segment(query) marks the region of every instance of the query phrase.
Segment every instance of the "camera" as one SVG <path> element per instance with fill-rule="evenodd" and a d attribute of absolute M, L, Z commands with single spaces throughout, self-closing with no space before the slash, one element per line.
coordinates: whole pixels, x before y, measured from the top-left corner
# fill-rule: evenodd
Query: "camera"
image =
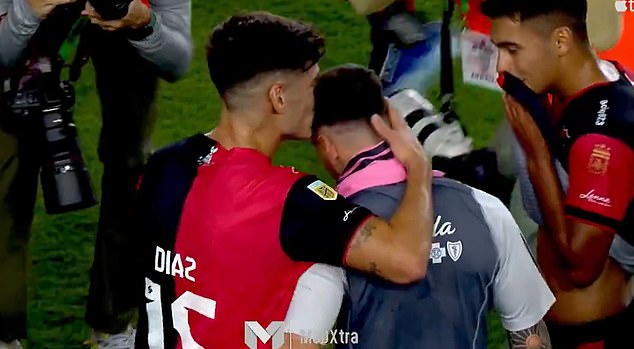
<path fill-rule="evenodd" d="M 128 12 L 128 8 L 132 0 L 90 0 L 89 2 L 93 7 L 98 14 L 105 20 L 116 20 L 125 17 Z"/>
<path fill-rule="evenodd" d="M 42 186 L 44 201 L 47 213 L 56 214 L 91 207 L 97 204 L 93 191 L 87 168 L 83 159 L 78 138 L 77 129 L 73 121 L 73 110 L 75 102 L 74 88 L 68 81 L 61 81 L 59 73 L 48 60 L 39 59 L 38 63 L 32 64 L 29 70 L 20 80 L 19 87 L 4 93 L 3 104 L 8 116 L 9 129 L 13 131 L 34 149 L 38 155 L 41 166 L 40 178 Z"/>
<path fill-rule="evenodd" d="M 464 134 L 462 126 L 458 120 L 451 120 L 449 123 L 442 114 L 435 111 L 434 106 L 418 92 L 412 89 L 405 89 L 396 92 L 389 97 L 391 104 L 405 120 L 412 129 L 414 134 L 418 139 L 427 154 L 432 158 L 437 157 L 453 158 L 471 153 L 473 150 L 472 139 Z"/>
<path fill-rule="evenodd" d="M 505 204 L 509 203 L 513 185 L 513 181 L 503 176 L 498 169 L 496 152 L 486 148 L 474 149 L 472 139 L 465 135 L 463 128 L 458 119 L 453 118 L 449 119 L 440 113 L 436 112 L 432 104 L 415 90 L 405 89 L 392 94 L 389 98 L 391 104 L 405 120 L 422 145 L 425 152 L 432 160 L 432 168 L 444 172 L 446 177 L 454 179 L 498 197 Z"/>

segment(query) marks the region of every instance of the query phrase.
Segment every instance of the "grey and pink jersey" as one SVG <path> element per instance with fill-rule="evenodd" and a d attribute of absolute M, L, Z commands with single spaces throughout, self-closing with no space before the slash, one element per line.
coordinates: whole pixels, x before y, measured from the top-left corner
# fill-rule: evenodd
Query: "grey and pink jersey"
<path fill-rule="evenodd" d="M 432 187 L 435 220 L 433 239 L 427 276 L 422 281 L 409 285 L 398 285 L 354 271 L 347 271 L 347 286 L 338 328 L 358 332 L 359 343 L 354 345 L 354 349 L 397 348 L 441 348 L 446 349 L 487 348 L 487 316 L 490 310 L 497 311 L 505 328 L 510 331 L 526 329 L 538 323 L 550 308 L 555 299 L 539 272 L 518 227 L 506 207 L 495 197 L 452 180 L 443 178 L 436 172 Z M 338 182 L 337 191 L 353 202 L 369 209 L 381 217 L 388 218 L 394 213 L 405 191 L 406 172 L 384 142 L 360 153 L 352 159 Z"/>

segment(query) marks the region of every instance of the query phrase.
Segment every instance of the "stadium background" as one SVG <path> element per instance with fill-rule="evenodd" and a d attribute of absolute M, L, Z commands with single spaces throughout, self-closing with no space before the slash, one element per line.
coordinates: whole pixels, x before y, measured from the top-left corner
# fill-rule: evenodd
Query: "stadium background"
<path fill-rule="evenodd" d="M 214 25 L 239 10 L 266 10 L 279 14 L 308 20 L 318 26 L 327 39 L 327 53 L 321 64 L 322 69 L 346 62 L 367 63 L 371 46 L 368 39 L 369 28 L 364 18 L 357 16 L 346 2 L 338 0 L 229 0 L 223 1 L 194 0 L 192 27 L 194 46 L 194 61 L 188 74 L 176 84 L 162 83 L 158 106 L 160 115 L 154 136 L 154 146 L 157 148 L 197 132 L 206 132 L 215 124 L 219 109 L 219 101 L 208 78 L 204 50 L 207 37 Z M 33 265 L 30 278 L 29 340 L 28 347 L 32 349 L 65 349 L 84 348 L 81 344 L 90 335 L 83 319 L 85 299 L 88 289 L 88 277 L 98 216 L 98 208 L 57 216 L 46 215 L 40 196 L 38 201 L 34 223 L 31 250 Z M 456 95 L 457 109 L 468 130 L 478 146 L 486 146 L 503 111 L 499 94 L 475 87 L 464 86 L 460 80 L 461 74 L 457 63 L 456 68 Z M 98 134 L 100 128 L 99 103 L 96 94 L 92 67 L 87 65 L 77 86 L 77 106 L 75 114 L 85 155 L 94 184 L 100 183 L 101 166 L 96 154 Z M 278 164 L 293 165 L 303 171 L 314 172 L 328 179 L 309 144 L 302 142 L 293 142 L 284 146 L 275 160 Z M 417 7 L 433 19 L 442 16 L 443 0 L 417 0 Z M 490 322 L 490 348 L 503 348 L 506 336 L 493 315 Z M 120 127 L 126 127 L 125 120 L 121 120 Z M 432 91 L 431 97 L 435 97 L 438 92 Z M 0 280 L 1 284 L 12 280 Z M 95 185 L 98 194 L 99 186 Z"/>

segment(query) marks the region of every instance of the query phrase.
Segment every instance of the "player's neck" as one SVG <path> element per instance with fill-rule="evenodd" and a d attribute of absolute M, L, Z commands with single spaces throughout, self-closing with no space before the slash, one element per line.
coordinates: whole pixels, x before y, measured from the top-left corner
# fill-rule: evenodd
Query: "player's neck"
<path fill-rule="evenodd" d="M 265 116 L 252 111 L 244 110 L 237 112 L 233 112 L 223 108 L 217 127 L 207 134 L 208 136 L 221 144 L 225 149 L 238 148 L 249 148 L 254 149 L 270 157 L 276 152 L 280 145 L 282 137 L 278 130 L 274 126 L 272 122 L 266 122 L 268 118 Z"/>
<path fill-rule="evenodd" d="M 574 96 L 583 90 L 596 83 L 606 82 L 607 80 L 601 71 L 595 59 L 590 55 L 575 59 L 575 64 L 564 65 L 557 80 L 559 82 L 554 92 L 560 99 L 567 100 Z"/>
<path fill-rule="evenodd" d="M 339 149 L 345 149 L 346 152 L 343 157 L 345 160 L 343 165 L 346 166 L 350 160 L 360 153 L 368 150 L 374 147 L 382 141 L 379 137 L 373 134 L 360 134 L 352 136 L 342 141 L 347 144 Z"/>

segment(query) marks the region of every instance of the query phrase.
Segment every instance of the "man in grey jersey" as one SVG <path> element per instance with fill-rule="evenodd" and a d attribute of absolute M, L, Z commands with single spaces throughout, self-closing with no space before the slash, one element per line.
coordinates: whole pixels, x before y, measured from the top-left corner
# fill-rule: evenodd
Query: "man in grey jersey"
<path fill-rule="evenodd" d="M 150 137 L 154 123 L 154 103 L 159 77 L 172 83 L 185 73 L 191 61 L 192 47 L 190 28 L 191 0 L 133 0 L 129 5 L 127 14 L 122 19 L 104 20 L 87 2 L 82 14 L 90 19 L 91 25 L 85 28 L 84 38 L 94 65 L 103 121 L 98 152 L 104 166 L 101 209 L 87 310 L 87 321 L 95 331 L 94 346 L 105 348 L 114 345 L 126 346 L 131 337 L 128 328 L 136 301 L 127 286 L 125 256 L 132 237 L 127 225 L 131 199 L 149 148 Z M 0 281 L 0 348 L 7 342 L 19 349 L 18 340 L 26 338 L 26 289 L 27 252 L 33 213 L 39 167 L 35 154 L 27 151 L 26 141 L 0 128 Z M 57 6 L 81 0 L 0 0 L 0 72 L 9 76 L 20 68 L 29 42 L 42 22 Z"/>
<path fill-rule="evenodd" d="M 436 221 L 427 277 L 423 280 L 410 285 L 397 285 L 354 271 L 347 271 L 346 279 L 339 277 L 346 290 L 337 331 L 355 335 L 355 343 L 335 338 L 328 343 L 336 343 L 341 348 L 441 348 L 445 349 L 486 348 L 487 339 L 486 320 L 489 309 L 496 309 L 508 334 L 511 348 L 550 348 L 549 336 L 541 320 L 555 300 L 539 272 L 526 246 L 519 229 L 508 211 L 498 199 L 481 191 L 439 176 L 433 182 L 433 199 Z M 385 115 L 387 111 L 379 81 L 371 71 L 357 66 L 344 66 L 328 71 L 318 78 L 315 88 L 315 116 L 313 124 L 313 141 L 322 160 L 331 174 L 337 178 L 337 191 L 352 201 L 369 209 L 380 216 L 389 217 L 402 197 L 406 172 L 394 159 L 390 149 L 372 130 L 368 121 L 373 114 Z M 308 302 L 301 308 L 296 304 L 293 311 L 320 318 L 324 316 L 324 302 L 335 302 L 323 284 L 332 283 L 333 277 L 323 277 L 323 282 L 313 281 L 312 288 L 299 285 L 294 299 L 307 296 L 300 293 L 313 292 L 310 296 L 321 302 Z M 316 333 L 306 320 L 294 331 L 310 337 L 327 337 Z M 327 316 L 338 316 L 331 311 Z"/>

